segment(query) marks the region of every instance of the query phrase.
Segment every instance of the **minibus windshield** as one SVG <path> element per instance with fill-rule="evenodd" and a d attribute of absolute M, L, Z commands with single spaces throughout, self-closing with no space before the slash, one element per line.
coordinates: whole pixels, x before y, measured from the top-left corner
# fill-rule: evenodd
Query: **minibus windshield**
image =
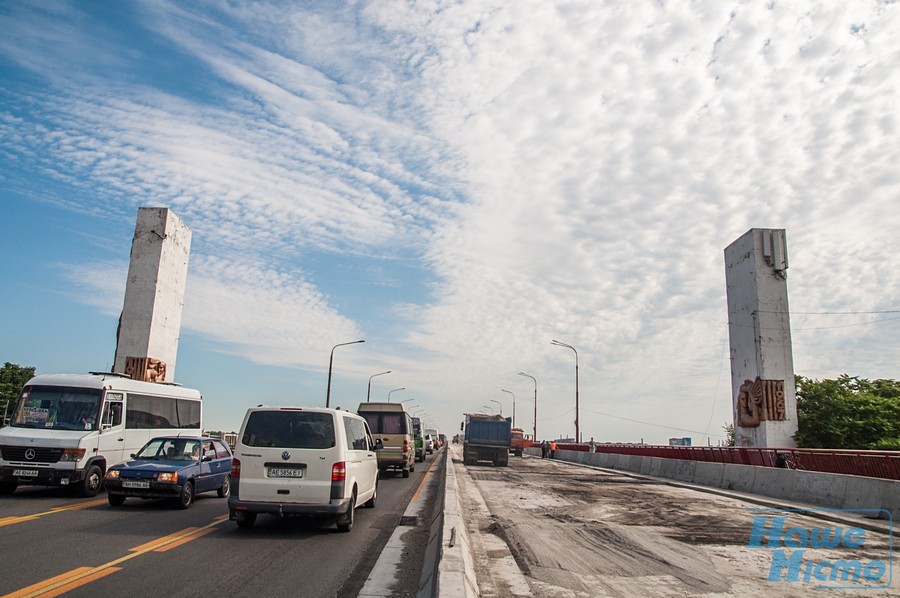
<path fill-rule="evenodd" d="M 95 430 L 102 396 L 101 389 L 57 386 L 25 386 L 10 423 L 12 427 L 69 430 Z"/>

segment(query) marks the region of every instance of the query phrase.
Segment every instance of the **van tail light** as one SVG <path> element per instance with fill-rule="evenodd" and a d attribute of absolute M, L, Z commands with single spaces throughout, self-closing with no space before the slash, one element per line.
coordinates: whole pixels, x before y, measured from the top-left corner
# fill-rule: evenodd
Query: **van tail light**
<path fill-rule="evenodd" d="M 232 466 L 230 475 L 232 480 L 240 479 L 241 468 L 241 464 L 239 460 L 233 457 L 232 462 Z"/>
<path fill-rule="evenodd" d="M 403 449 L 403 453 L 408 453 L 410 449 L 409 446 L 409 441 L 405 439 L 404 440 Z"/>
<path fill-rule="evenodd" d="M 338 462 L 333 465 L 332 470 L 332 482 L 341 482 L 345 481 L 346 477 L 346 462 Z"/>

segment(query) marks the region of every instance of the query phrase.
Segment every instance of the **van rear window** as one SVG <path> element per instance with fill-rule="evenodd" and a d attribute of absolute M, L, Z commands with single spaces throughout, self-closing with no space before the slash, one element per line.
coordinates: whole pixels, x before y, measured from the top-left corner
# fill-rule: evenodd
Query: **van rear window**
<path fill-rule="evenodd" d="M 405 418 L 403 414 L 399 412 L 367 412 L 362 414 L 366 419 L 370 429 L 373 434 L 405 434 L 409 433 L 405 425 Z"/>
<path fill-rule="evenodd" d="M 323 413 L 288 411 L 257 411 L 250 414 L 241 441 L 246 446 L 259 447 L 326 449 L 335 446 L 335 434 L 333 416 L 329 413 Z"/>

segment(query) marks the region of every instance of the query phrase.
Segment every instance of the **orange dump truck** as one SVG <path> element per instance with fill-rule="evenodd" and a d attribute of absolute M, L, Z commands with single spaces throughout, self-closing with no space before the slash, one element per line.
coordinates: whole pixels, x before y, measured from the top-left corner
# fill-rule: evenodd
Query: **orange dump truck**
<path fill-rule="evenodd" d="M 512 428 L 511 433 L 511 439 L 510 452 L 517 456 L 522 456 L 525 448 L 531 445 L 531 440 L 526 438 L 523 430 L 519 428 Z"/>

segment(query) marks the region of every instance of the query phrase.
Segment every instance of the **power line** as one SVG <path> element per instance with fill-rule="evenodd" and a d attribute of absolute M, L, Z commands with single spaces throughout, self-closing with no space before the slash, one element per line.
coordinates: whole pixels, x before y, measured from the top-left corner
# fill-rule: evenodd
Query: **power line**
<path fill-rule="evenodd" d="M 838 311 L 832 312 L 809 312 L 791 311 L 790 314 L 805 315 L 862 315 L 885 314 L 900 313 L 900 310 L 884 310 L 882 311 L 846 311 L 842 312 Z M 787 313 L 782 310 L 756 310 L 760 313 Z"/>
<path fill-rule="evenodd" d="M 613 418 L 656 427 L 701 435 L 717 436 L 725 439 L 726 435 L 716 434 L 710 434 L 706 432 L 702 432 L 695 430 L 686 429 L 662 425 L 624 417 L 614 415 L 607 413 L 585 409 L 585 411 Z"/>

